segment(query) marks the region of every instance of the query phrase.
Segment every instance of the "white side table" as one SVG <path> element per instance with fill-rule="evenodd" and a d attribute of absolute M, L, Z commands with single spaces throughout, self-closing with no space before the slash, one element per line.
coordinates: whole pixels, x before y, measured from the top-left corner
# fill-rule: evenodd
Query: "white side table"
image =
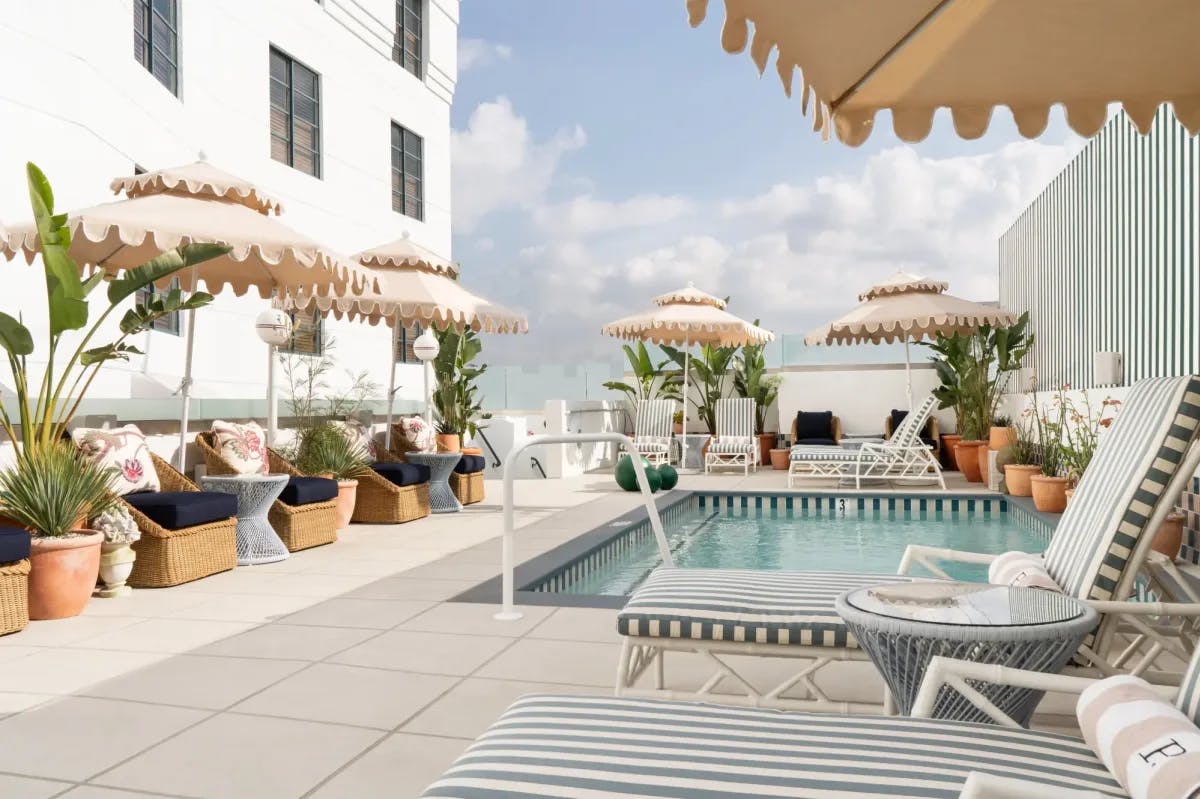
<path fill-rule="evenodd" d="M 448 479 L 455 466 L 461 459 L 461 453 L 422 453 L 408 452 L 405 457 L 411 463 L 426 466 L 430 471 L 429 485 L 430 497 L 430 508 L 432 513 L 449 513 L 462 511 L 462 506 L 448 484 Z"/>
<path fill-rule="evenodd" d="M 238 565 L 256 565 L 286 560 L 290 555 L 286 547 L 270 525 L 267 515 L 272 504 L 286 486 L 289 478 L 283 474 L 260 475 L 237 475 L 205 476 L 200 478 L 200 484 L 205 490 L 235 495 L 237 499 L 237 519 L 236 536 Z"/>

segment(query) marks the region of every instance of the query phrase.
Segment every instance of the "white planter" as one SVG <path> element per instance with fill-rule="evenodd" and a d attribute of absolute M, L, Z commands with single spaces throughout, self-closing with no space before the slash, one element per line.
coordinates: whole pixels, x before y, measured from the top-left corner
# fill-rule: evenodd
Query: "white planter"
<path fill-rule="evenodd" d="M 128 543 L 104 543 L 101 547 L 101 553 L 99 575 L 102 586 L 96 595 L 104 598 L 124 596 L 130 594 L 132 590 L 126 583 L 136 558 L 136 553 Z"/>

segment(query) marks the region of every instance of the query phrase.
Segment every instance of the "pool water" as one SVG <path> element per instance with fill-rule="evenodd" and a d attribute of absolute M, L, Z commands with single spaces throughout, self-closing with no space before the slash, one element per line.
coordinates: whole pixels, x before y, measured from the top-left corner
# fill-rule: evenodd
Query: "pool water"
<path fill-rule="evenodd" d="M 1049 539 L 1025 527 L 1004 512 L 979 513 L 859 510 L 800 510 L 700 507 L 695 504 L 679 513 L 669 513 L 664 528 L 677 565 L 684 568 L 729 568 L 766 570 L 845 571 L 896 573 L 906 546 L 910 543 L 985 553 L 998 553 L 1013 550 L 1035 553 L 1044 551 Z M 560 593 L 595 595 L 628 595 L 661 562 L 653 535 L 646 524 L 643 530 L 631 532 L 614 548 L 617 552 L 595 560 L 595 566 L 572 570 L 574 576 L 552 589 Z M 943 567 L 955 580 L 986 581 L 986 565 L 958 564 Z"/>

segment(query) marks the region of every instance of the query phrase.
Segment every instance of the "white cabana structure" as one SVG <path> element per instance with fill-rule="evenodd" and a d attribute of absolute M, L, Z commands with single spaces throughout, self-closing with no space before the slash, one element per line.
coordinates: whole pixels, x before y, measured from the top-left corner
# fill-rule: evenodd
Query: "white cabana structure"
<path fill-rule="evenodd" d="M 201 283 L 213 295 L 230 288 L 239 297 L 254 288 L 262 298 L 298 291 L 324 296 L 352 293 L 375 287 L 374 278 L 366 268 L 326 248 L 274 218 L 283 211 L 280 203 L 250 182 L 223 171 L 203 160 L 185 165 L 112 180 L 110 188 L 125 199 L 70 212 L 67 223 L 72 233 L 70 256 L 83 267 L 101 269 L 111 277 L 178 246 L 191 243 L 218 243 L 230 246 L 231 251 L 164 280 L 158 288 L 166 289 L 174 278 L 187 293 L 197 291 Z M 195 335 L 195 310 L 188 311 L 184 373 L 180 388 L 182 398 L 179 465 L 183 469 L 190 409 L 192 361 Z M 32 223 L 11 228 L 1 251 L 10 259 L 21 253 L 31 263 L 39 249 L 38 234 Z M 275 433 L 277 410 L 268 396 L 268 437 Z"/>
<path fill-rule="evenodd" d="M 804 342 L 810 345 L 822 345 L 905 342 L 906 392 L 910 411 L 913 404 L 909 343 L 960 333 L 971 333 L 984 325 L 1011 325 L 1017 321 L 1017 315 L 996 306 L 981 304 L 946 294 L 948 283 L 897 271 L 890 279 L 874 285 L 858 296 L 861 304 L 846 314 L 808 334 Z"/>
<path fill-rule="evenodd" d="M 602 328 L 603 334 L 622 339 L 684 347 L 685 354 L 683 399 L 684 429 L 686 433 L 690 364 L 690 347 L 694 344 L 724 346 L 737 346 L 765 343 L 774 340 L 774 333 L 741 319 L 725 310 L 726 301 L 698 289 L 690 283 L 686 288 L 660 295 L 654 298 L 655 308 L 613 321 Z M 686 438 L 682 438 L 681 466 L 686 458 Z"/>

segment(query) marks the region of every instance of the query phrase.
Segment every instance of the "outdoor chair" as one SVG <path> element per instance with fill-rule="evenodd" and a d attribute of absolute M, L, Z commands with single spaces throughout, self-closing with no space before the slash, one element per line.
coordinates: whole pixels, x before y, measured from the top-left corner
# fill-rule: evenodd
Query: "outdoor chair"
<path fill-rule="evenodd" d="M 268 521 L 289 552 L 293 552 L 334 542 L 337 538 L 336 500 L 338 488 L 335 480 L 305 475 L 275 451 L 268 448 L 268 468 L 270 474 L 283 474 L 289 477 L 287 484 L 268 512 Z M 201 432 L 196 437 L 195 442 L 202 455 L 209 475 L 237 475 L 239 471 L 220 454 L 213 432 Z"/>
<path fill-rule="evenodd" d="M 941 447 L 939 424 L 936 418 L 930 415 L 924 428 L 919 433 L 917 438 L 929 447 L 935 459 L 940 459 Z M 884 421 L 884 440 L 891 440 L 893 434 L 900 426 L 910 411 L 901 409 L 892 409 Z"/>
<path fill-rule="evenodd" d="M 983 682 L 1079 694 L 1096 681 L 937 658 L 927 671 L 913 717 L 833 715 L 655 700 L 641 700 L 572 695 L 531 695 L 517 700 L 424 792 L 423 797 L 562 799 L 660 799 L 690 795 L 719 799 L 740 799 L 751 796 L 879 799 L 901 795 L 915 799 L 1050 797 L 1057 799 L 1095 799 L 1128 795 L 1088 743 L 1078 737 L 1020 728 L 997 710 L 996 724 L 926 718 L 944 684 L 976 703 L 974 687 Z M 1175 694 L 1175 708 L 1200 726 L 1200 653 L 1197 649 Z M 990 715 L 986 700 L 978 708 Z"/>
<path fill-rule="evenodd" d="M 204 492 L 164 460 L 150 453 L 161 487 L 161 491 L 126 494 L 119 497 L 127 506 L 142 535 L 132 546 L 137 555 L 128 583 L 132 587 L 153 588 L 174 586 L 234 568 L 237 564 L 236 531 L 237 500 L 233 495 L 215 492 Z"/>
<path fill-rule="evenodd" d="M 718 400 L 716 404 L 716 434 L 709 444 L 705 457 L 705 472 L 709 473 L 713 468 L 726 467 L 743 468 L 747 477 L 752 466 L 757 469 L 759 449 L 755 434 L 755 400 L 748 398 L 727 398 Z"/>
<path fill-rule="evenodd" d="M 449 478 L 449 484 L 452 491 L 461 504 L 466 505 L 478 503 L 484 499 L 484 471 L 486 462 L 483 456 L 463 454 Z"/>
<path fill-rule="evenodd" d="M 672 426 L 675 403 L 671 400 L 638 400 L 636 404 L 636 412 L 634 436 L 634 445 L 638 453 L 655 466 L 669 462 L 672 434 Z"/>
<path fill-rule="evenodd" d="M 811 479 L 826 480 L 854 477 L 856 488 L 861 488 L 863 480 L 882 480 L 906 482 L 936 480 L 942 489 L 946 488 L 940 465 L 929 447 L 917 436 L 929 418 L 936 403 L 935 397 L 929 396 L 899 424 L 890 440 L 885 442 L 864 442 L 856 449 L 833 448 L 826 446 L 792 446 L 789 455 L 788 487 L 794 487 L 797 481 Z"/>
<path fill-rule="evenodd" d="M 369 469 L 358 477 L 357 497 L 352 522 L 390 524 L 409 522 L 430 515 L 429 490 L 430 469 L 422 465 L 402 462 L 386 450 L 380 449 L 379 454 L 381 459 L 370 465 Z"/>
<path fill-rule="evenodd" d="M 29 622 L 28 599 L 28 579 L 30 571 L 30 553 L 31 537 L 28 531 L 18 527 L 0 526 L 0 636 L 17 632 L 25 628 Z"/>
<path fill-rule="evenodd" d="M 791 439 L 794 445 L 809 446 L 838 446 L 842 437 L 842 429 L 840 419 L 830 411 L 813 412 L 799 411 L 793 420 L 791 428 Z"/>
<path fill-rule="evenodd" d="M 842 710 L 847 704 L 832 700 L 812 679 L 821 669 L 840 660 L 867 660 L 835 608 L 835 598 L 848 589 L 918 579 L 914 572 L 923 566 L 937 578 L 950 579 L 940 565 L 953 562 L 989 564 L 996 555 L 909 545 L 896 575 L 850 573 L 658 568 L 636 589 L 618 616 L 618 632 L 624 637 L 617 682 L 618 695 L 711 699 L 718 684 L 731 681 L 743 693 L 728 699 L 763 706 Z M 1164 654 L 1187 660 L 1193 643 L 1187 636 L 1137 637 L 1163 620 L 1200 617 L 1200 603 L 1129 602 L 1156 531 L 1200 464 L 1200 375 L 1142 380 L 1131 388 L 1121 415 L 1102 440 L 1042 558 L 1047 572 L 1066 594 L 1094 606 L 1102 620 L 1075 655 L 1075 666 L 1104 675 L 1126 671 L 1160 681 L 1173 676 L 1162 664 Z M 747 654 L 798 659 L 804 663 L 799 673 L 766 690 L 749 684 L 724 657 Z M 667 651 L 696 652 L 717 669 L 713 677 L 694 690 L 670 689 L 662 660 Z M 649 667 L 656 669 L 655 688 L 634 685 Z"/>

